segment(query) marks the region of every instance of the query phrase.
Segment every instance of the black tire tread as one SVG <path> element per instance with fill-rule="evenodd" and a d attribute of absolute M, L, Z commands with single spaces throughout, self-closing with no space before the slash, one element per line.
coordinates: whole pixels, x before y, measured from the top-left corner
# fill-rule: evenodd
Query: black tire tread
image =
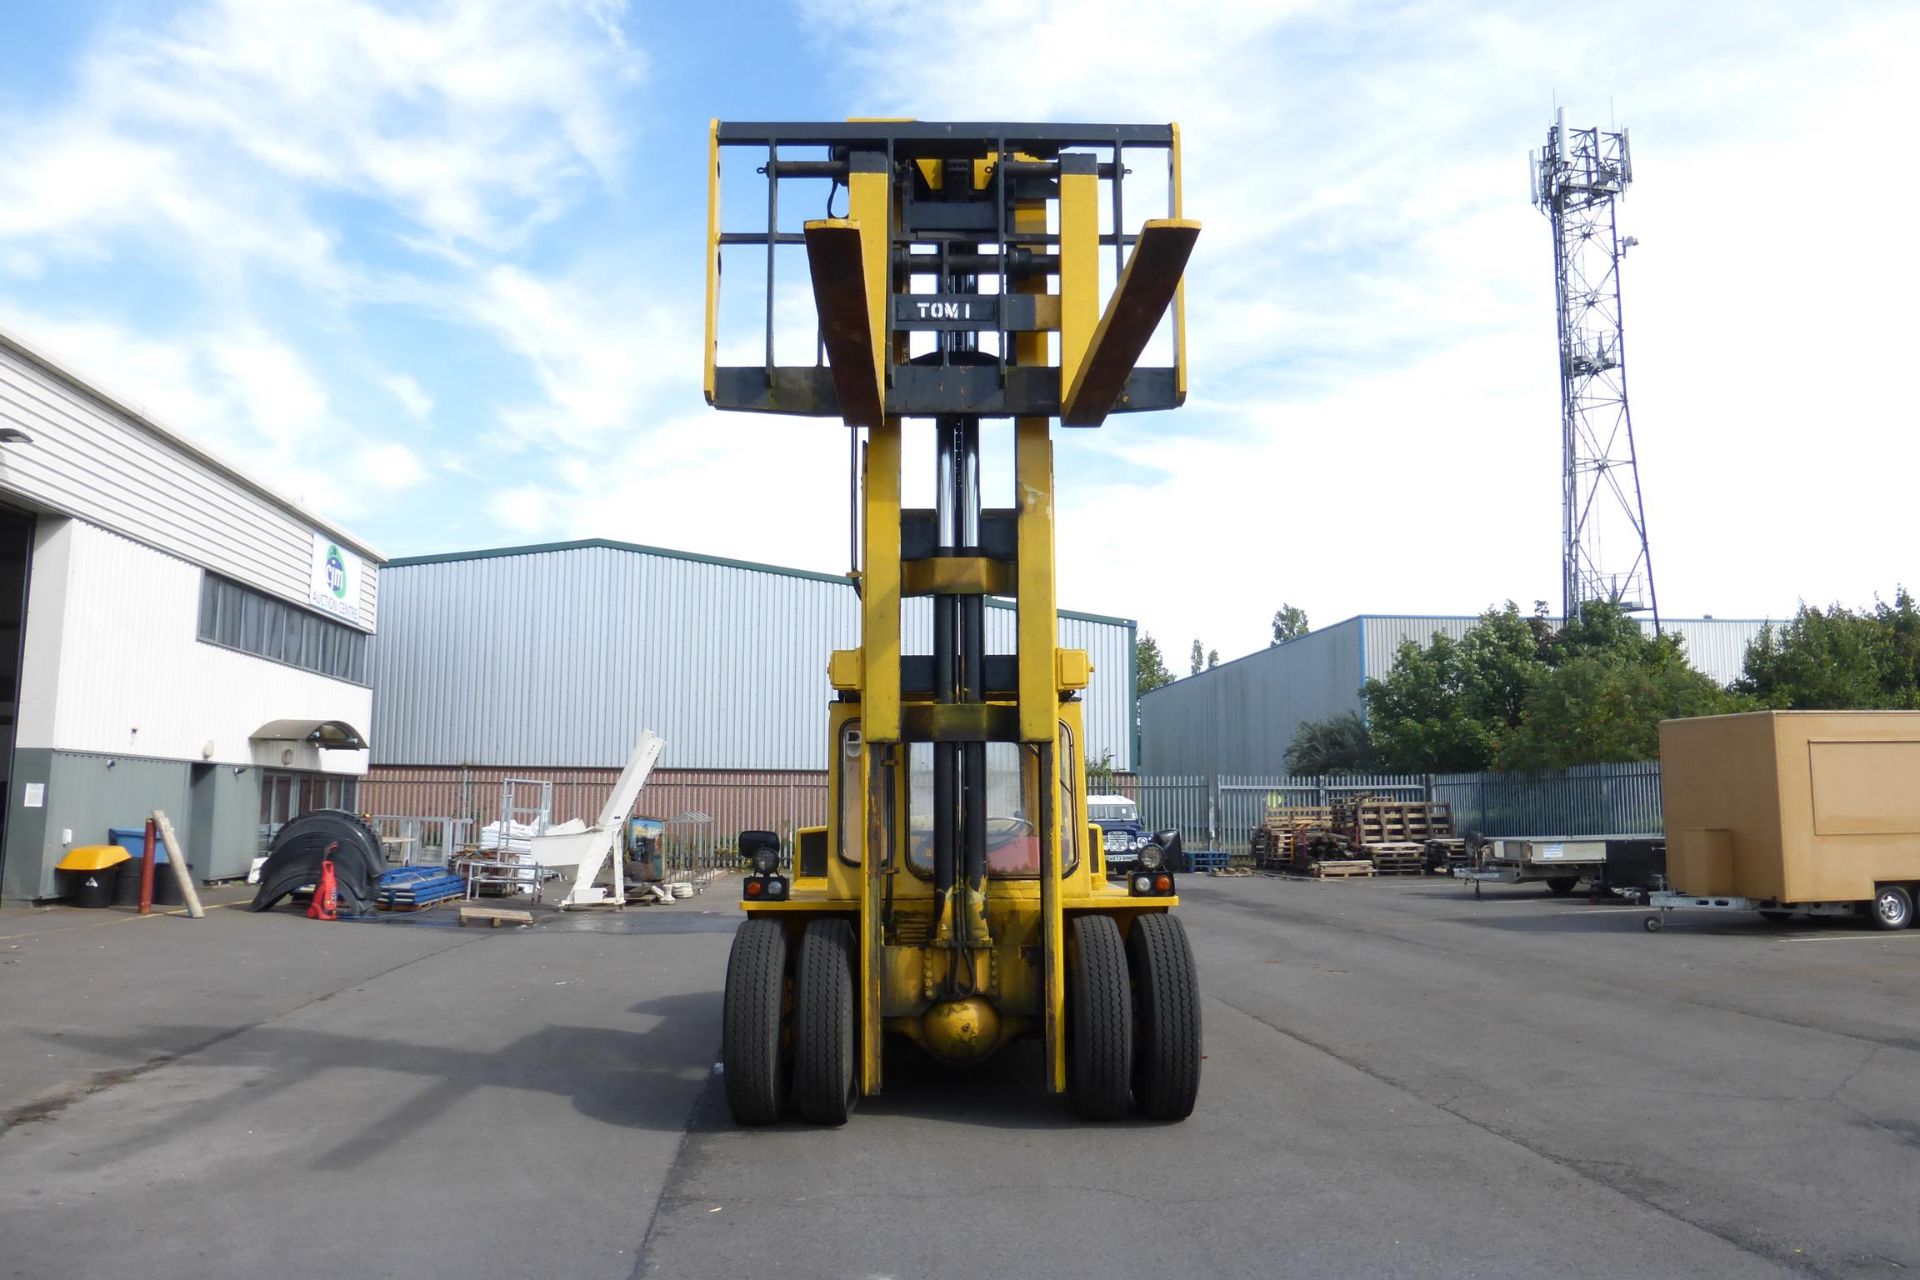
<path fill-rule="evenodd" d="M 813 1124 L 842 1125 L 848 1121 L 857 1100 L 858 1016 L 855 1001 L 853 928 L 842 918 L 822 918 L 807 923 L 802 939 L 798 962 L 793 1020 L 794 1050 L 793 1083 L 794 1102 L 801 1118 Z"/>
<path fill-rule="evenodd" d="M 1133 1031 L 1126 953 L 1118 927 L 1110 916 L 1075 916 L 1070 925 L 1073 937 L 1069 970 L 1069 1094 L 1074 1111 L 1082 1120 L 1114 1120 L 1125 1115 L 1129 1104 Z"/>
<path fill-rule="evenodd" d="M 779 1120 L 786 1096 L 786 1054 L 781 1035 L 787 947 L 784 925 L 775 920 L 748 919 L 739 926 L 730 954 L 724 997 L 722 1060 L 726 1099 L 733 1118 L 741 1125 L 769 1125 Z"/>
<path fill-rule="evenodd" d="M 1571 894 L 1577 885 L 1578 877 L 1550 877 L 1546 882 L 1551 893 L 1556 896 L 1566 896 Z"/>
<path fill-rule="evenodd" d="M 1141 915 L 1133 922 L 1127 944 L 1136 999 L 1136 1044 L 1132 1078 L 1134 1099 L 1148 1120 L 1179 1121 L 1190 1115 L 1196 1103 L 1202 1059 L 1201 1015 L 1196 966 L 1185 929 L 1179 918 L 1165 912 Z"/>

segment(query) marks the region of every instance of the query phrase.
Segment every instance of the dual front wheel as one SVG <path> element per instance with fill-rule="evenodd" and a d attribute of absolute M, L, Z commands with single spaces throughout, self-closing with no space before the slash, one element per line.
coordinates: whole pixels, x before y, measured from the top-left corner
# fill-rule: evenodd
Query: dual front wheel
<path fill-rule="evenodd" d="M 787 934 L 778 920 L 745 920 L 737 931 L 729 963 L 724 999 L 722 1059 L 727 1102 L 736 1122 L 748 1125 L 772 1124 L 781 1117 L 789 1098 L 803 1119 L 817 1124 L 844 1125 L 858 1097 L 856 1075 L 858 1031 L 854 1000 L 853 929 L 844 919 L 818 919 L 806 925 L 790 979 Z"/>
<path fill-rule="evenodd" d="M 1197 980 L 1191 949 L 1180 919 L 1162 912 L 1137 916 L 1125 942 L 1113 917 L 1079 916 L 1071 921 L 1068 980 L 1069 1094 L 1077 1115 L 1090 1120 L 1119 1119 L 1133 1103 L 1148 1120 L 1173 1121 L 1188 1117 L 1196 1103 L 1201 1057 L 1201 1028 Z M 857 1101 L 858 1014 L 854 996 L 854 941 L 851 927 L 843 918 L 809 921 L 792 967 L 785 928 L 775 920 L 745 920 L 735 936 L 726 979 L 723 1020 L 723 1076 L 728 1107 L 738 1124 L 759 1125 L 777 1122 L 790 1099 L 804 1120 L 827 1125 L 845 1124 Z"/>
<path fill-rule="evenodd" d="M 1069 1094 L 1076 1114 L 1089 1121 L 1123 1117 L 1132 1101 L 1146 1118 L 1158 1121 L 1181 1121 L 1193 1111 L 1199 1083 L 1201 1032 L 1197 979 L 1191 950 L 1181 921 L 1167 912 L 1138 915 L 1123 945 L 1116 920 L 1106 916 L 1082 916 L 1072 919 L 1069 952 L 1068 1015 Z"/>

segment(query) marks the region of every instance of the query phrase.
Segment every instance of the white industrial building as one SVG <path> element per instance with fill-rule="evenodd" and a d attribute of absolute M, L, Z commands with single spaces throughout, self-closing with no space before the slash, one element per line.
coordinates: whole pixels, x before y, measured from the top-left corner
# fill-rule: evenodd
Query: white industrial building
<path fill-rule="evenodd" d="M 1351 712 L 1366 713 L 1362 690 L 1367 679 L 1384 679 L 1392 669 L 1402 643 L 1428 644 L 1437 633 L 1458 641 L 1480 619 L 1469 616 L 1387 616 L 1363 615 L 1229 662 L 1149 692 L 1140 705 L 1142 771 L 1155 774 L 1279 775 L 1286 773 L 1285 754 L 1301 724 Z M 1746 648 L 1765 624 L 1755 620 L 1668 619 L 1661 625 L 1682 637 L 1690 663 L 1720 684 L 1739 677 Z"/>
<path fill-rule="evenodd" d="M 169 814 L 198 879 L 243 876 L 270 829 L 306 808 L 355 805 L 372 708 L 368 666 L 382 559 L 374 550 L 19 341 L 0 333 L 0 763 L 6 766 L 0 824 L 0 896 L 13 901 L 46 898 L 54 892 L 53 868 L 70 846 L 109 843 L 109 828 L 139 827 L 154 808 Z"/>
<path fill-rule="evenodd" d="M 506 775 L 555 784 L 555 820 L 594 814 L 642 729 L 655 730 L 668 745 L 641 807 L 664 818 L 683 810 L 709 815 L 719 827 L 821 820 L 828 753 L 828 653 L 859 644 L 859 600 L 846 577 L 611 541 L 591 540 L 392 560 L 382 572 L 381 633 L 374 654 L 373 766 L 366 807 L 376 814 L 489 818 Z M 1095 671 L 1084 695 L 1088 759 L 1131 770 L 1135 756 L 1134 621 L 1062 609 L 1058 643 L 1088 651 Z M 903 649 L 909 653 L 931 651 L 931 602 L 917 598 L 903 606 Z M 1013 652 L 1015 611 L 1010 601 L 987 600 L 988 652 Z"/>

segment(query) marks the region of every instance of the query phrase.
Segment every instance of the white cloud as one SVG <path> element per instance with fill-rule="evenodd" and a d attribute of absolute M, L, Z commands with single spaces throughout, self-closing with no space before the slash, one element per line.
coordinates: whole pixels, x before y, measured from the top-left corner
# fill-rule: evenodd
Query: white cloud
<path fill-rule="evenodd" d="M 604 259 L 595 259 L 591 268 L 562 278 L 544 278 L 517 267 L 500 266 L 487 273 L 464 303 L 462 314 L 486 327 L 530 364 L 542 394 L 539 400 L 501 408 L 501 422 L 516 440 L 590 449 L 593 437 L 617 428 L 633 430 L 648 426 L 655 400 L 667 391 L 695 388 L 700 358 L 699 330 L 689 325 L 677 299 L 665 303 L 644 288 L 645 273 L 615 269 Z"/>
<path fill-rule="evenodd" d="M 1170 418 L 1117 419 L 1062 446 L 1061 601 L 1136 615 L 1176 653 L 1197 633 L 1228 656 L 1264 645 L 1271 610 L 1290 599 L 1323 624 L 1357 612 L 1471 612 L 1508 595 L 1557 597 L 1560 463 L 1549 228 L 1522 195 L 1523 156 L 1542 141 L 1556 95 L 1575 125 L 1607 124 L 1610 98 L 1633 131 L 1638 183 L 1623 205 L 1623 226 L 1644 241 L 1625 268 L 1629 364 L 1657 576 L 1668 614 L 1781 612 L 1801 593 L 1858 600 L 1912 574 L 1901 484 L 1920 459 L 1902 379 L 1903 298 L 1920 286 L 1920 270 L 1894 252 L 1917 182 L 1860 122 L 1900 118 L 1920 17 L 1908 6 L 1757 3 L 1729 12 L 1627 2 L 1569 45 L 1562 14 L 1530 5 L 1152 4 L 988 2 L 957 28 L 934 2 L 807 0 L 821 52 L 848 67 L 847 110 L 935 119 L 1180 120 L 1185 144 L 1186 212 L 1206 224 L 1188 277 L 1193 399 Z M 1137 528 L 1124 513 L 1151 498 L 1153 525 Z"/>
<path fill-rule="evenodd" d="M 423 420 L 430 416 L 434 407 L 433 398 L 415 378 L 405 373 L 395 373 L 382 378 L 382 384 L 385 388 L 413 418 Z"/>
<path fill-rule="evenodd" d="M 402 6 L 347 0 L 321 6 L 199 0 L 147 24 L 108 26 L 76 62 L 72 94 L 0 117 L 0 272 L 16 281 L 59 281 L 65 271 L 117 273 L 141 310 L 77 318 L 79 306 L 47 288 L 21 289 L 10 308 L 31 340 L 72 340 L 85 368 L 102 369 L 163 418 L 344 518 L 367 508 L 359 487 L 334 478 L 330 460 L 353 457 L 373 490 L 394 494 L 428 481 L 428 467 L 411 448 L 380 441 L 380 406 L 337 379 L 358 373 L 416 422 L 434 413 L 434 399 L 411 373 L 388 373 L 356 346 L 356 305 L 375 302 L 492 327 L 539 365 L 552 416 L 583 410 L 591 422 L 633 415 L 610 352 L 560 310 L 505 318 L 550 288 L 536 272 L 508 265 L 547 222 L 583 201 L 605 196 L 631 141 L 620 97 L 641 79 L 646 59 L 621 36 L 619 0 L 428 0 Z M 291 305 L 331 346 L 304 356 L 287 329 L 266 318 Z M 156 275 L 166 279 L 166 308 L 150 305 Z"/>
<path fill-rule="evenodd" d="M 189 332 L 177 337 L 155 338 L 104 320 L 74 321 L 0 304 L 0 326 L 22 336 L 100 391 L 191 439 L 318 512 L 348 522 L 373 513 L 368 488 L 390 495 L 416 488 L 427 479 L 427 471 L 407 447 L 377 441 L 336 413 L 320 379 L 300 352 L 251 326 Z M 351 469 L 339 465 L 343 457 L 355 460 Z"/>

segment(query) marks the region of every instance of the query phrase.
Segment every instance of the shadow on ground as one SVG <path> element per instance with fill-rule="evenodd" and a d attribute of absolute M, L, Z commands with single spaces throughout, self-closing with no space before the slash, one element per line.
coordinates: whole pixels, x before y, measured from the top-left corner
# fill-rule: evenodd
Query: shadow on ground
<path fill-rule="evenodd" d="M 970 1068 L 950 1067 L 935 1060 L 909 1041 L 891 1036 L 884 1051 L 884 1093 L 859 1101 L 853 1124 L 867 1117 L 896 1117 L 922 1123 L 942 1123 L 1011 1131 L 1082 1130 L 1089 1124 L 1076 1118 L 1066 1097 L 1045 1092 L 1043 1051 L 1037 1040 L 1016 1041 L 985 1062 Z M 709 1090 L 689 1127 L 694 1131 L 724 1131 L 736 1128 L 727 1109 L 722 1087 Z M 787 1119 L 758 1133 L 820 1133 L 822 1128 L 799 1121 L 790 1106 Z M 1159 1127 L 1134 1116 L 1098 1128 Z"/>
<path fill-rule="evenodd" d="M 687 1123 L 684 1092 L 655 1086 L 708 1068 L 703 1046 L 718 1041 L 719 995 L 704 992 L 668 996 L 634 1005 L 634 1012 L 660 1020 L 647 1030 L 551 1025 L 491 1050 L 462 1049 L 303 1027 L 257 1026 L 238 1033 L 215 1027 L 151 1027 L 120 1036 L 68 1034 L 65 1044 L 82 1043 L 104 1055 L 148 1063 L 121 1078 L 177 1063 L 189 1069 L 236 1068 L 250 1076 L 240 1088 L 134 1125 L 130 1133 L 94 1153 L 105 1164 L 205 1125 L 237 1107 L 313 1106 L 293 1092 L 339 1071 L 378 1072 L 426 1081 L 416 1090 L 397 1080 L 367 1091 L 363 1105 L 337 1095 L 324 1106 L 326 1115 L 339 1116 L 343 1106 L 364 1118 L 364 1125 L 342 1141 L 315 1153 L 307 1167 L 318 1170 L 349 1170 L 416 1136 L 480 1090 L 501 1089 L 565 1096 L 582 1115 L 612 1125 L 680 1133 Z M 161 1046 L 196 1040 L 200 1047 L 181 1055 L 155 1054 Z M 677 1050 L 664 1042 L 682 1040 Z"/>

